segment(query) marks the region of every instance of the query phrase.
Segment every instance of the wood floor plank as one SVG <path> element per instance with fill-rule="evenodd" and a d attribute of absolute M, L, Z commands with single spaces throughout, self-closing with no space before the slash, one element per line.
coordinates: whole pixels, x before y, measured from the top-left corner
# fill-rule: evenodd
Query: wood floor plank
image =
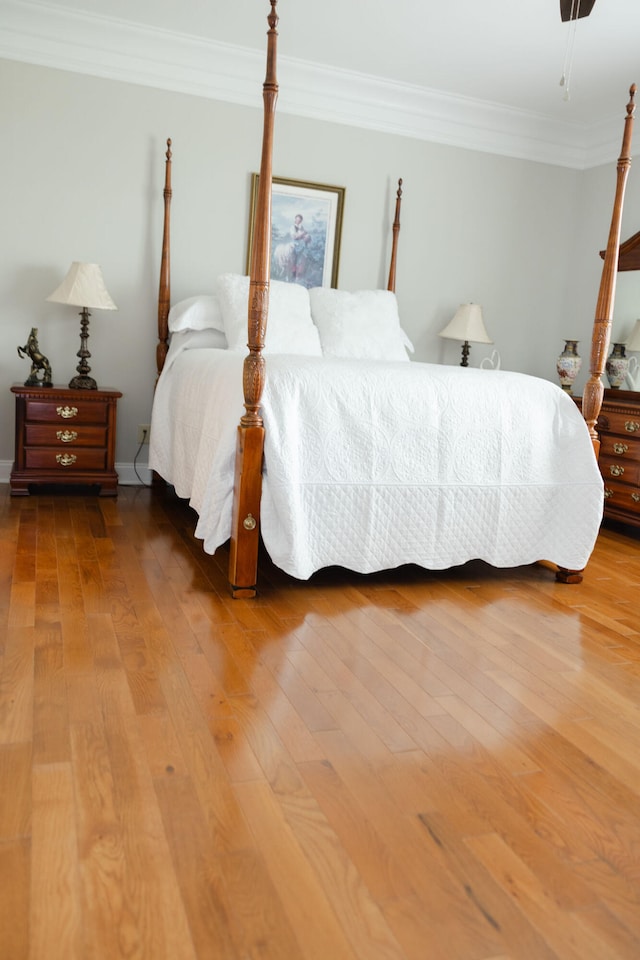
<path fill-rule="evenodd" d="M 0 840 L 0 956 L 9 960 L 22 960 L 29 957 L 30 920 L 29 916 L 31 848 L 30 838 L 23 837 L 15 840 Z"/>
<path fill-rule="evenodd" d="M 607 933 L 604 940 L 598 935 L 596 925 L 584 924 L 584 918 L 588 913 L 576 915 L 559 909 L 558 905 L 535 876 L 495 834 L 467 839 L 468 845 L 485 867 L 513 900 L 556 953 L 568 960 L 616 960 L 634 960 L 629 945 L 618 929 Z"/>
<path fill-rule="evenodd" d="M 52 625 L 42 625 L 35 630 L 33 710 L 33 762 L 39 764 L 69 762 L 71 753 L 68 723 L 67 694 L 64 669 L 63 642 L 60 625 L 56 623 Z"/>
<path fill-rule="evenodd" d="M 31 787 L 32 743 L 28 741 L 0 745 L 0 844 L 7 841 L 13 841 L 30 837 L 31 831 Z"/>
<path fill-rule="evenodd" d="M 237 784 L 234 789 L 249 823 L 260 823 L 260 827 L 253 836 L 262 856 L 305 960 L 360 960 L 350 943 L 346 932 L 341 926 L 331 903 L 331 892 L 327 890 L 300 848 L 269 786 L 259 782 Z"/>
<path fill-rule="evenodd" d="M 295 837 L 305 858 L 317 875 L 341 927 L 345 932 L 357 957 L 367 956 L 370 960 L 395 960 L 402 954 L 399 945 L 380 909 L 358 870 L 349 857 L 338 836 L 311 793 L 296 792 L 278 795 L 278 799 L 287 824 Z"/>
<path fill-rule="evenodd" d="M 75 823 L 73 776 L 70 763 L 60 763 L 34 767 L 32 778 L 32 836 L 30 914 L 30 958 L 46 957 L 50 960 L 83 960 L 87 955 L 80 902 L 79 869 Z"/>
<path fill-rule="evenodd" d="M 2 673 L 0 677 L 0 744 L 9 744 L 19 742 L 31 742 L 33 731 L 33 716 L 35 627 L 8 627 L 5 632 L 2 662 Z"/>

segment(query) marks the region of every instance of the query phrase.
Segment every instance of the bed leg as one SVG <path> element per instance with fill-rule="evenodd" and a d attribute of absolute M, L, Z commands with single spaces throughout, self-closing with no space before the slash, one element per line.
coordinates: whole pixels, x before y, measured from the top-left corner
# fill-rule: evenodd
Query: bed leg
<path fill-rule="evenodd" d="M 264 441 L 264 428 L 255 426 L 247 427 L 239 426 L 237 439 L 235 484 L 228 577 L 233 598 L 253 598 L 256 594 L 258 555 L 260 532 L 259 526 L 262 472 L 262 461 Z"/>
<path fill-rule="evenodd" d="M 556 574 L 556 578 L 557 582 L 573 584 L 582 582 L 584 570 L 573 570 L 562 567 L 558 567 Z"/>

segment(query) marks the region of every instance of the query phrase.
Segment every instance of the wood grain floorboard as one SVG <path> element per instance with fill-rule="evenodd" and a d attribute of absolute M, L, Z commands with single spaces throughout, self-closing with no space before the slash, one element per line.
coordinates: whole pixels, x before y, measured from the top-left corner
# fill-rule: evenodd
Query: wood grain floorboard
<path fill-rule="evenodd" d="M 430 572 L 411 567 L 364 576 L 332 568 L 298 583 L 260 556 L 260 593 L 254 601 L 232 601 L 226 584 L 227 547 L 210 558 L 194 535 L 194 512 L 165 488 L 120 488 L 118 499 L 50 492 L 16 499 L 0 485 L 0 960 L 565 960 L 638 960 L 640 947 L 640 535 L 621 526 L 603 527 L 582 585 L 557 585 L 548 563 L 501 571 L 476 561 L 451 571 Z"/>

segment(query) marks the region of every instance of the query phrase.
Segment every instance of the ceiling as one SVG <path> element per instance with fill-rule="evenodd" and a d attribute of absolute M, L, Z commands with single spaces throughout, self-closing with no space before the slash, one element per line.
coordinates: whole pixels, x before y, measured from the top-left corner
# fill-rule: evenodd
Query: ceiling
<path fill-rule="evenodd" d="M 278 0 L 280 61 L 305 61 L 371 78 L 381 78 L 394 84 L 452 96 L 472 106 L 480 101 L 557 125 L 584 129 L 623 117 L 630 84 L 640 80 L 640 0 L 597 0 L 590 16 L 571 23 L 562 23 L 558 0 L 364 0 Z M 99 17 L 207 41 L 215 41 L 264 53 L 269 3 L 265 0 L 40 0 L 29 0 L 29 5 L 44 14 L 53 10 L 91 18 Z M 569 78 L 568 90 L 559 83 L 564 70 Z M 0 6 L 15 4 L 17 0 L 0 0 Z"/>

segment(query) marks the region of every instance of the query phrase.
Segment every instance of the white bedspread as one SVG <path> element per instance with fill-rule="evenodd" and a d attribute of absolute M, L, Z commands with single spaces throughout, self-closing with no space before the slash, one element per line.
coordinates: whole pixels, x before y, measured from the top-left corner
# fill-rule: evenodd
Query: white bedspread
<path fill-rule="evenodd" d="M 411 563 L 438 570 L 480 558 L 498 567 L 519 565 L 545 559 L 575 570 L 584 567 L 594 546 L 602 514 L 603 486 L 585 423 L 571 398 L 549 381 L 514 373 L 416 363 L 389 363 L 274 356 L 267 358 L 267 380 L 262 407 L 266 432 L 261 524 L 265 546 L 277 567 L 302 580 L 324 566 L 338 565 L 364 573 Z M 150 463 L 198 512 L 197 534 L 210 554 L 230 537 L 236 429 L 242 411 L 242 356 L 226 350 L 177 350 L 158 381 L 152 417 Z"/>

